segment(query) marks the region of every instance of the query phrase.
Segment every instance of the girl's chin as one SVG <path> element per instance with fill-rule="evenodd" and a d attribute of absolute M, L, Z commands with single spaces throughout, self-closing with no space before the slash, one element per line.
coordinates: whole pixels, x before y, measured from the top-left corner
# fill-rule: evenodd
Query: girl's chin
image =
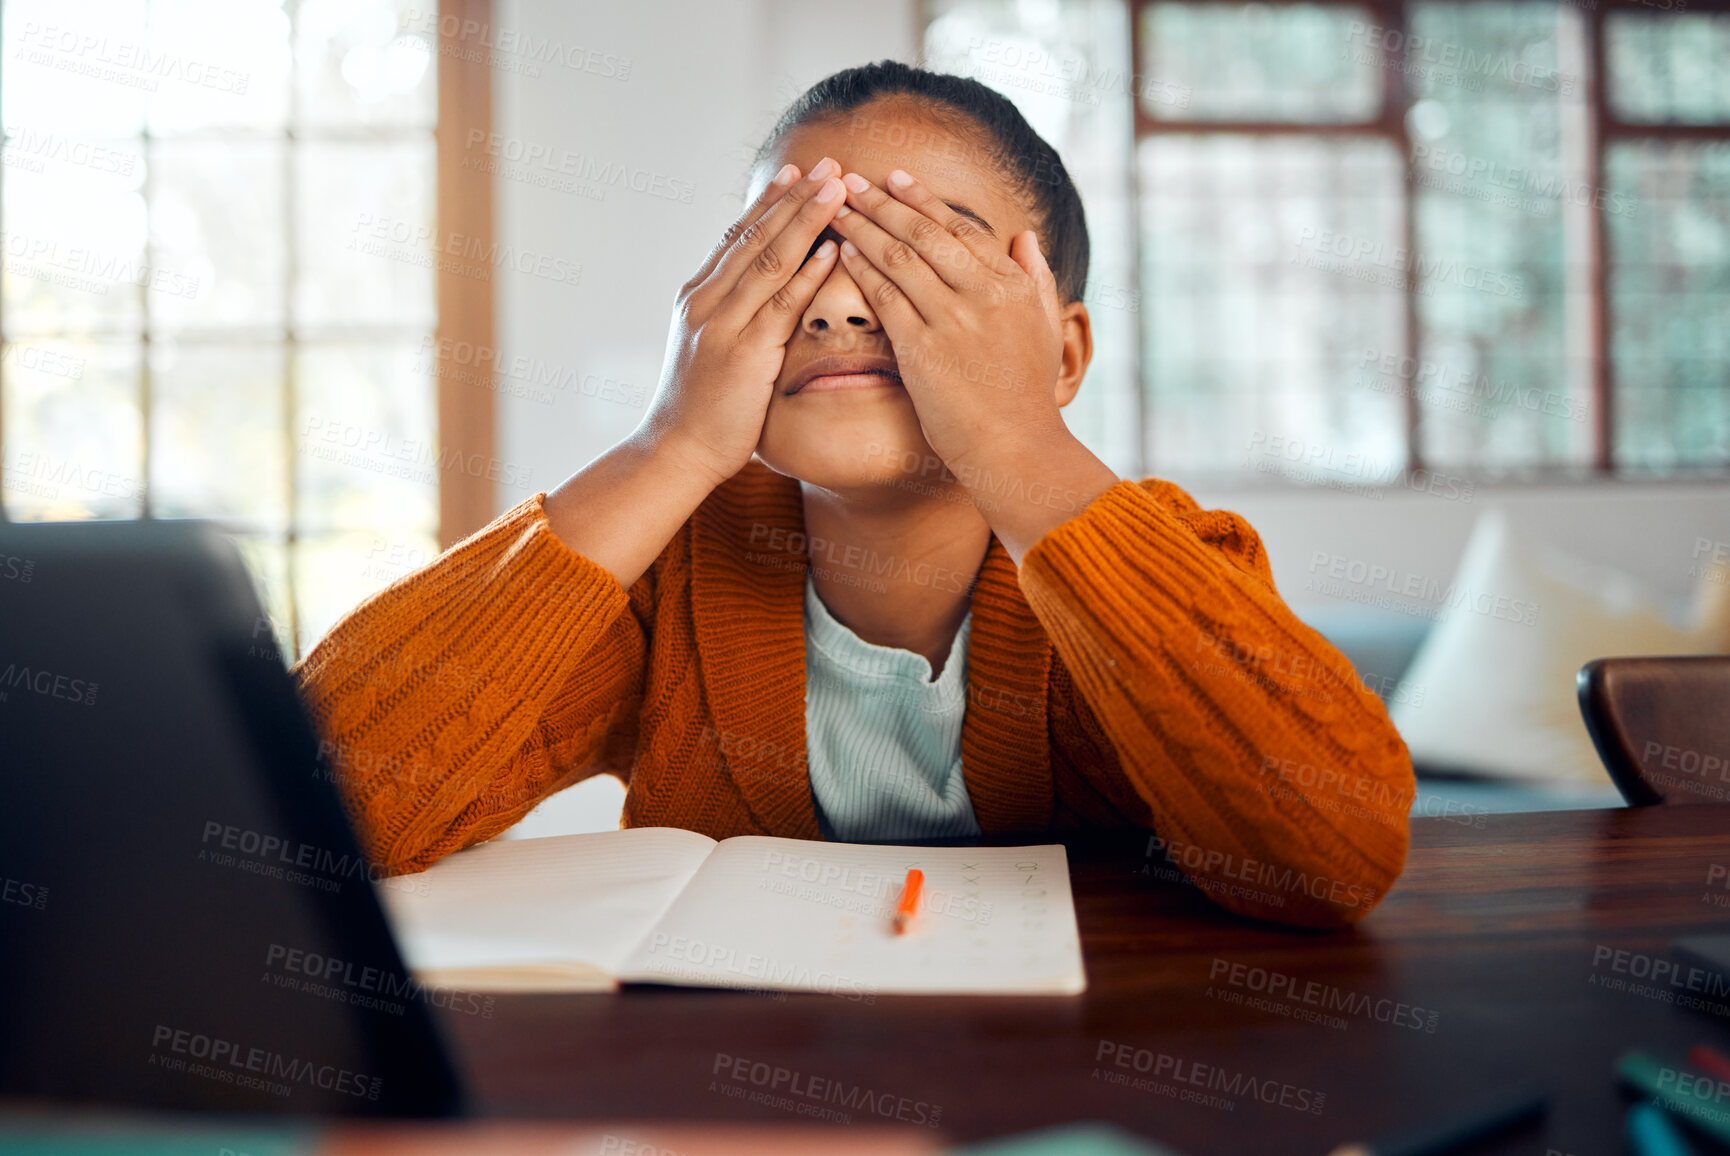
<path fill-rule="evenodd" d="M 858 447 L 843 455 L 818 454 L 809 451 L 776 453 L 772 447 L 758 446 L 757 457 L 772 470 L 817 488 L 840 491 L 864 491 L 876 489 L 933 489 L 942 485 L 942 467 L 933 456 L 930 474 L 922 474 L 921 465 L 929 451 L 910 451 L 900 458 L 880 441 Z M 910 465 L 906 470 L 899 467 L 903 460 Z"/>
<path fill-rule="evenodd" d="M 772 412 L 756 451 L 758 457 L 773 470 L 823 488 L 850 488 L 897 484 L 902 477 L 929 482 L 941 478 L 942 464 L 928 447 L 913 413 L 878 414 L 877 420 L 822 421 L 778 421 Z"/>

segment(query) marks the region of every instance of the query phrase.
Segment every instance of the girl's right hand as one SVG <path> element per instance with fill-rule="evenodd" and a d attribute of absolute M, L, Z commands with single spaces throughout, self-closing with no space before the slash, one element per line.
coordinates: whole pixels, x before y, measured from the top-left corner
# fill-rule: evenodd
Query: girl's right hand
<path fill-rule="evenodd" d="M 795 165 L 786 165 L 745 213 L 729 228 L 699 270 L 680 290 L 672 321 L 662 378 L 639 433 L 669 449 L 716 486 L 746 466 L 759 440 L 787 344 L 836 260 L 836 243 L 829 239 L 812 254 L 811 247 L 846 202 L 838 163 L 824 157 L 802 181 Z"/>

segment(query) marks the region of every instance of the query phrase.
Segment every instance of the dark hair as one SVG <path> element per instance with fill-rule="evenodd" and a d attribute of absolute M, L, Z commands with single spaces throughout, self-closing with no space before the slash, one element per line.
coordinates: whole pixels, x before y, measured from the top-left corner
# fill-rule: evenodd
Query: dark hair
<path fill-rule="evenodd" d="M 841 117 L 883 97 L 908 96 L 925 105 L 924 111 L 947 127 L 985 138 L 979 159 L 996 167 L 1032 205 L 1041 225 L 1041 246 L 1054 273 L 1059 294 L 1066 303 L 1082 297 L 1091 253 L 1083 207 L 1077 190 L 1056 152 L 1029 124 L 1010 100 L 974 79 L 931 71 L 888 60 L 839 71 L 813 85 L 786 109 L 758 151 L 752 167 L 762 164 L 789 132 L 809 122 Z"/>

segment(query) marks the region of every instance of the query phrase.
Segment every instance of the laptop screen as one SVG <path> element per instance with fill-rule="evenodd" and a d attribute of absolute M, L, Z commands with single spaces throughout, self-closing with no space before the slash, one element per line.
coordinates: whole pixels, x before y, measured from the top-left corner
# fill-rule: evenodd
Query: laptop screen
<path fill-rule="evenodd" d="M 0 525 L 0 1094 L 175 1108 L 282 1114 L 442 1114 L 456 1110 L 459 1085 L 428 1007 L 446 1008 L 463 997 L 424 989 L 403 967 L 374 893 L 377 886 L 414 886 L 414 877 L 388 882 L 364 859 L 319 758 L 317 741 L 234 546 L 214 528 L 196 522 Z"/>

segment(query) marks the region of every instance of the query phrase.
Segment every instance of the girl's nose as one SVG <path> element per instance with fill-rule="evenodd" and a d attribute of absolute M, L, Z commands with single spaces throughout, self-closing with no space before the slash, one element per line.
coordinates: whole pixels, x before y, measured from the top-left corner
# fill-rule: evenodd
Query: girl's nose
<path fill-rule="evenodd" d="M 838 260 L 801 319 L 801 327 L 807 335 L 875 334 L 880 332 L 880 323 L 857 285 Z"/>

